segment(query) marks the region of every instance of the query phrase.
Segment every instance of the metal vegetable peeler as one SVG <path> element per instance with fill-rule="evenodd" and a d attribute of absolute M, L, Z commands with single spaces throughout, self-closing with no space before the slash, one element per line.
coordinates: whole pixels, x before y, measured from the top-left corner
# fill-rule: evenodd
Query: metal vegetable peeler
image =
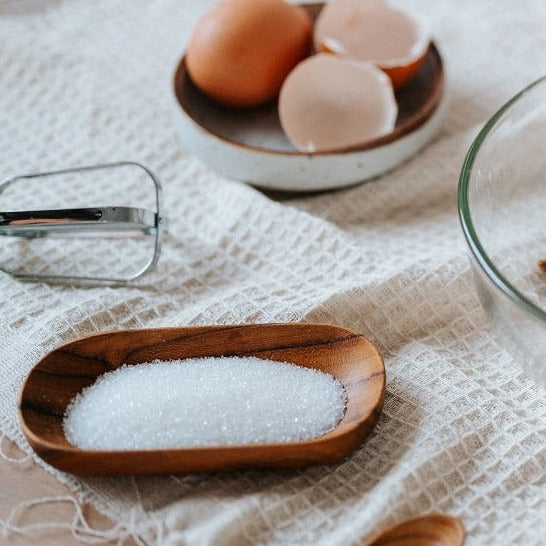
<path fill-rule="evenodd" d="M 0 183 L 0 235 L 7 237 L 0 244 L 0 270 L 15 276 L 37 280 L 73 280 L 123 283 L 139 279 L 155 267 L 159 257 L 163 223 L 161 183 L 151 170 L 137 162 L 124 161 L 114 163 L 95 165 L 17 176 Z M 120 200 L 120 205 L 106 205 L 79 206 L 86 202 L 108 197 Z M 76 200 L 78 206 L 58 207 L 57 203 L 66 204 Z M 18 204 L 23 203 L 31 208 L 19 209 Z M 44 202 L 51 206 L 43 207 Z"/>

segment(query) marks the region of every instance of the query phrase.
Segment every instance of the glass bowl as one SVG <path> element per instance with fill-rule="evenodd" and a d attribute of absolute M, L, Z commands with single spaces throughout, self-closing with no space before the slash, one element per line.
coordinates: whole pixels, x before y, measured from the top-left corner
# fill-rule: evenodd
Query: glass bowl
<path fill-rule="evenodd" d="M 469 248 L 478 294 L 501 343 L 519 362 L 525 371 L 541 385 L 546 388 L 546 271 L 541 271 L 540 260 L 546 260 L 546 76 L 524 89 L 501 108 L 485 125 L 474 141 L 466 157 L 460 177 L 458 192 L 459 217 Z"/>

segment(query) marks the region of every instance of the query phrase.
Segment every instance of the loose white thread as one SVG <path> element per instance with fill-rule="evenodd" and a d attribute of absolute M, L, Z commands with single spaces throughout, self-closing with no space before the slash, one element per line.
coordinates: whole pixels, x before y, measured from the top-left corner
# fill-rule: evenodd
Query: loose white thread
<path fill-rule="evenodd" d="M 123 545 L 130 537 L 139 546 L 146 546 L 137 533 L 134 510 L 131 511 L 129 524 L 118 523 L 108 529 L 97 529 L 90 526 L 83 513 L 80 503 L 72 496 L 64 495 L 62 496 L 51 496 L 23 501 L 12 509 L 6 520 L 0 519 L 0 525 L 2 529 L 2 537 L 7 538 L 11 535 L 17 535 L 38 538 L 49 532 L 66 529 L 71 532 L 73 537 L 84 544 L 102 544 L 116 540 L 118 545 Z M 16 521 L 28 510 L 49 503 L 71 503 L 74 508 L 74 513 L 71 521 L 42 522 L 25 525 L 17 525 Z"/>
<path fill-rule="evenodd" d="M 0 457 L 6 461 L 10 463 L 19 464 L 23 465 L 31 460 L 30 454 L 24 454 L 19 457 L 13 457 L 7 454 L 4 447 L 4 439 L 8 439 L 5 433 L 0 433 Z"/>

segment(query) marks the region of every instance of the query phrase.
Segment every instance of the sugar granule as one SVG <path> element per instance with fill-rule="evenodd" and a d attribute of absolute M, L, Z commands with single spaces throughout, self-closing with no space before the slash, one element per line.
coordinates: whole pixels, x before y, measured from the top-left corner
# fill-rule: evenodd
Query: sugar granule
<path fill-rule="evenodd" d="M 85 449 L 153 449 L 221 445 L 235 445 L 276 442 L 291 442 L 316 438 L 335 428 L 345 412 L 346 393 L 341 383 L 330 374 L 296 365 L 251 357 L 210 357 L 168 361 L 160 361 L 120 367 L 99 377 L 96 382 L 77 395 L 68 406 L 63 423 L 66 436 L 71 443 Z"/>

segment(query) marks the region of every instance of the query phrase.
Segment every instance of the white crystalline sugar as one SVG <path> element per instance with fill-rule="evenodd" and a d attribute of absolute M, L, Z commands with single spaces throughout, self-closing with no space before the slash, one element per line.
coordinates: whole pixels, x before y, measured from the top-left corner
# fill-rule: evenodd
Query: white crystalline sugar
<path fill-rule="evenodd" d="M 251 357 L 212 357 L 169 361 L 160 361 L 121 367 L 98 378 L 96 382 L 76 396 L 68 406 L 64 419 L 64 428 L 67 439 L 73 444 L 85 449 L 153 449 L 201 446 L 300 441 L 318 437 L 334 428 L 342 418 L 345 409 L 346 393 L 341 383 L 329 374 L 313 369 Z"/>

